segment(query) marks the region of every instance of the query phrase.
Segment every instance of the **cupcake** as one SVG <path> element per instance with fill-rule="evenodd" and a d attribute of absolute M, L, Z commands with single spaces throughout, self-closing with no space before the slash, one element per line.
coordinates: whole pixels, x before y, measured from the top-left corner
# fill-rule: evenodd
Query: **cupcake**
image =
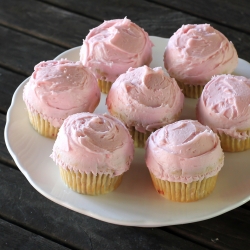
<path fill-rule="evenodd" d="M 151 134 L 147 141 L 145 159 L 155 188 L 158 193 L 169 200 L 181 202 L 189 202 L 198 200 L 203 198 L 210 194 L 214 189 L 217 181 L 218 174 L 224 163 L 224 155 L 220 143 L 219 137 L 208 127 L 201 124 L 197 121 L 189 120 L 183 120 L 167 125 Z"/>
<path fill-rule="evenodd" d="M 66 59 L 45 61 L 44 61 L 35 66 L 34 71 L 24 88 L 23 95 L 23 99 L 27 108 L 30 122 L 36 131 L 37 131 L 42 135 L 51 138 L 56 138 L 58 131 L 64 120 L 69 115 L 80 112 L 93 112 L 99 103 L 100 99 L 100 91 L 97 84 L 97 81 L 91 71 L 82 65 L 81 62 L 72 62 Z"/>
<path fill-rule="evenodd" d="M 91 30 L 84 41 L 80 51 L 80 59 L 84 65 L 90 68 L 98 80 L 99 87 L 103 93 L 108 93 L 112 83 L 114 82 L 119 75 L 126 72 L 131 67 L 138 67 L 144 65 L 149 65 L 152 60 L 152 47 L 153 45 L 149 38 L 148 34 L 140 27 L 126 18 L 122 19 L 118 19 L 106 21 L 97 27 Z"/>
<path fill-rule="evenodd" d="M 109 92 L 106 100 L 107 108 L 110 114 L 121 120 L 129 130 L 134 140 L 134 145 L 137 147 L 144 147 L 144 144 L 151 132 L 165 125 L 173 122 L 177 120 L 183 108 L 184 96 L 174 78 L 171 78 L 164 73 L 161 67 L 151 69 L 147 65 L 137 68 L 131 68 L 125 73 L 119 76 L 112 86 Z"/>
<path fill-rule="evenodd" d="M 238 56 L 233 44 L 220 32 L 212 27 L 208 24 L 203 24 L 193 25 L 187 24 L 189 25 L 184 25 L 170 38 L 164 54 L 164 65 L 170 76 L 176 79 L 185 96 L 193 98 L 198 98 L 200 95 L 205 84 L 210 80 L 212 76 L 222 74 L 231 74 L 237 66 L 238 62 Z"/>
<path fill-rule="evenodd" d="M 246 150 L 250 148 L 250 80 L 242 76 L 224 75 L 216 75 L 206 85 L 197 104 L 197 119 L 203 124 L 208 126 L 219 135 L 221 141 L 221 145 L 224 151 L 235 152 Z"/>
<path fill-rule="evenodd" d="M 106 114 L 100 115 L 84 112 L 69 116 L 64 122 L 59 131 L 58 136 L 54 144 L 51 157 L 59 167 L 62 180 L 66 183 L 69 188 L 79 193 L 90 195 L 95 195 L 104 194 L 112 191 L 118 187 L 121 182 L 123 174 L 129 169 L 134 153 L 133 142 L 129 133 L 125 126 L 118 119 Z"/>

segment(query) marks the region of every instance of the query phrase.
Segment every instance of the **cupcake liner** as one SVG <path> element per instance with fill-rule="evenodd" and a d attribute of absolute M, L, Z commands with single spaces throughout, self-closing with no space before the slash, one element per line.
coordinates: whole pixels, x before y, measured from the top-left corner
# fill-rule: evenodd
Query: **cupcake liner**
<path fill-rule="evenodd" d="M 170 182 L 166 180 L 162 180 L 157 178 L 151 173 L 150 173 L 153 184 L 157 192 L 165 198 L 171 200 L 171 201 L 184 202 L 190 202 L 194 201 L 199 200 L 207 196 L 214 190 L 216 183 L 218 174 L 214 176 L 204 179 L 200 181 L 195 181 L 187 184 L 180 182 Z"/>
<path fill-rule="evenodd" d="M 185 84 L 181 82 L 177 82 L 180 88 L 181 89 L 183 90 L 183 94 L 187 97 L 195 99 L 199 98 L 203 90 L 204 86 L 205 85 L 193 85 Z"/>
<path fill-rule="evenodd" d="M 102 93 L 103 93 L 107 94 L 109 91 L 112 85 L 112 82 L 107 81 L 98 79 L 98 85 Z"/>
<path fill-rule="evenodd" d="M 152 132 L 151 131 L 147 131 L 144 133 L 140 132 L 135 129 L 135 127 L 131 127 L 130 129 L 129 127 L 129 131 L 133 140 L 134 140 L 134 146 L 137 148 L 143 148 L 145 145 L 145 143 L 148 138 Z"/>
<path fill-rule="evenodd" d="M 221 142 L 221 146 L 223 150 L 223 151 L 230 152 L 239 152 L 244 151 L 250 149 L 250 137 L 249 137 L 245 139 L 240 139 L 234 138 L 224 133 L 218 133 L 218 135 L 220 138 Z M 248 130 L 246 131 L 248 136 L 250 135 L 250 130 Z"/>
<path fill-rule="evenodd" d="M 35 130 L 40 134 L 46 137 L 54 139 L 57 137 L 57 134 L 60 128 L 52 126 L 48 121 L 43 119 L 39 114 L 28 111 L 28 114 L 30 122 Z"/>
<path fill-rule="evenodd" d="M 87 174 L 85 173 L 75 172 L 72 170 L 65 169 L 61 167 L 59 167 L 60 170 L 60 174 L 62 179 L 68 187 L 77 192 L 82 194 L 91 195 L 98 195 L 108 193 L 116 189 L 120 184 L 121 183 L 123 174 L 118 176 L 112 177 L 109 176 L 111 175 L 100 174 L 102 175 L 98 174 L 96 176 L 91 173 Z"/>
<path fill-rule="evenodd" d="M 154 129 L 153 131 L 147 131 L 144 133 L 139 131 L 134 128 L 136 127 L 130 127 L 128 129 L 131 135 L 133 140 L 134 140 L 134 146 L 137 148 L 144 148 L 146 141 L 150 135 L 152 133 L 158 129 Z M 170 123 L 177 121 L 181 113 L 181 110 L 174 118 L 172 122 Z"/>

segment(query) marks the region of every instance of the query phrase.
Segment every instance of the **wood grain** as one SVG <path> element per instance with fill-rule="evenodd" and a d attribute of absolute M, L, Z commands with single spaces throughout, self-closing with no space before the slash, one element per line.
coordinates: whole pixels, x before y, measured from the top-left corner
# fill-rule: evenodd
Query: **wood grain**
<path fill-rule="evenodd" d="M 16 167 L 16 165 L 14 161 L 8 151 L 5 143 L 4 136 L 4 129 L 6 120 L 6 116 L 2 114 L 0 114 L 0 162 L 8 164 L 14 167 Z"/>
<path fill-rule="evenodd" d="M 0 219 L 0 249 L 2 250 L 17 249 L 28 250 L 33 249 L 46 250 L 50 249 L 57 250 L 64 250 L 68 249 L 68 248 L 46 239 L 36 234 L 23 229 L 6 221 Z"/>
<path fill-rule="evenodd" d="M 250 15 L 249 0 L 240 1 L 236 0 L 205 0 L 207 1 L 201 0 L 195 0 L 191 2 L 187 0 L 178 1 L 174 0 L 149 0 L 149 2 L 159 3 L 169 8 L 173 8 L 177 10 L 185 12 L 201 18 L 227 26 L 240 31 L 246 32 L 250 35 L 250 24 L 249 26 Z"/>
<path fill-rule="evenodd" d="M 31 0 L 25 0 L 25 2 L 17 0 L 12 0 L 10 1 L 0 1 L 0 24 L 10 27 L 21 32 L 49 42 L 64 47 L 65 49 L 81 45 L 83 39 L 89 31 L 90 27 L 97 26 L 100 22 L 68 11 L 57 8 L 48 4 Z"/>
<path fill-rule="evenodd" d="M 41 61 L 46 60 L 50 60 L 54 58 L 65 50 L 64 48 L 51 44 L 41 40 L 21 33 L 4 27 L 0 26 L 0 39 L 1 43 L 0 50 L 0 66 L 21 74 L 28 76 L 32 73 L 35 65 Z"/>
<path fill-rule="evenodd" d="M 184 225 L 176 226 L 172 226 L 167 229 L 177 234 L 186 235 L 186 237 L 193 239 L 193 241 L 203 243 L 212 248 L 221 249 L 230 249 L 234 250 L 241 249 L 249 249 L 250 243 L 250 237 L 249 239 L 250 232 L 250 220 L 249 222 L 250 211 L 242 208 L 238 208 L 214 218 L 196 223 Z"/>
<path fill-rule="evenodd" d="M 28 182 L 20 172 L 0 164 L 0 188 L 1 192 L 0 201 L 0 217 L 12 223 L 17 224 L 30 231 L 36 232 L 50 240 L 63 244 L 67 243 L 66 246 L 79 249 L 93 249 L 97 250 L 110 249 L 145 249 L 149 250 L 154 249 L 171 249 L 182 250 L 190 249 L 194 250 L 199 249 L 206 249 L 198 245 L 157 228 L 142 228 L 119 226 L 103 222 L 72 211 L 56 204 L 39 194 Z"/>
<path fill-rule="evenodd" d="M 44 2 L 51 3 L 59 7 L 68 9 L 82 15 L 89 16 L 103 20 L 108 20 L 118 18 L 123 18 L 126 16 L 143 28 L 151 35 L 163 37 L 169 37 L 179 28 L 184 24 L 208 23 L 207 19 L 202 18 L 168 8 L 157 4 L 142 0 L 134 1 L 131 0 L 123 1 L 110 0 L 108 5 L 105 1 L 99 0 L 87 0 L 83 1 L 67 0 L 44 0 Z M 250 54 L 248 53 L 250 50 L 250 35 L 243 32 L 240 32 L 222 25 L 216 22 L 209 22 L 212 26 L 222 32 L 229 40 L 233 42 L 237 50 L 239 57 L 248 61 L 250 61 Z M 179 5 L 182 2 L 178 1 Z M 191 8 L 194 5 L 190 4 Z M 94 26 L 90 28 L 96 27 Z"/>
<path fill-rule="evenodd" d="M 1 85 L 0 92 L 0 97 L 1 95 L 0 102 L 0 112 L 6 114 L 7 110 L 9 107 L 10 106 L 13 94 L 18 86 L 28 77 L 9 71 L 0 67 L 0 87 Z"/>

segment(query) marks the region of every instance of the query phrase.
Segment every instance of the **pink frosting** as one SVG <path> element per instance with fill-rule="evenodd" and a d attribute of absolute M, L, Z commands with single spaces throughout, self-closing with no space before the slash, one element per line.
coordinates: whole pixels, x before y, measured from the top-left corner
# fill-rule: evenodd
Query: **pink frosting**
<path fill-rule="evenodd" d="M 184 25 L 170 38 L 164 54 L 164 64 L 170 76 L 176 78 L 176 80 L 185 84 L 198 85 L 205 85 L 210 80 L 213 75 L 222 74 L 231 74 L 238 64 L 238 55 L 232 43 L 220 32 L 207 24 L 192 25 L 188 24 L 189 25 Z"/>
<path fill-rule="evenodd" d="M 127 127 L 135 126 L 138 131 L 145 132 L 145 130 L 151 131 L 177 120 L 177 116 L 183 108 L 184 96 L 174 79 L 166 75 L 160 67 L 154 68 L 152 69 L 147 66 L 143 66 L 138 68 L 131 68 L 125 73 L 119 76 L 115 82 L 113 83 L 106 100 L 107 107 L 109 112 L 124 122 Z"/>
<path fill-rule="evenodd" d="M 250 136 L 245 132 L 241 132 L 244 130 L 250 129 L 250 80 L 242 76 L 224 75 L 219 75 L 213 77 L 206 85 L 198 102 L 197 107 L 197 118 L 201 123 L 211 127 L 214 131 L 219 132 L 223 132 L 235 138 L 240 138 L 245 139 Z"/>
<path fill-rule="evenodd" d="M 35 66 L 34 71 L 29 81 L 24 88 L 23 98 L 29 110 L 33 112 L 38 113 L 46 120 L 47 120 L 55 127 L 60 127 L 64 119 L 69 115 L 80 112 L 93 112 L 97 106 L 100 100 L 100 91 L 97 84 L 97 81 L 91 71 L 82 65 L 81 62 L 72 62 L 62 58 L 60 61 L 54 60 L 42 62 Z"/>
<path fill-rule="evenodd" d="M 83 45 L 80 52 L 80 59 L 84 65 L 90 67 L 98 79 L 114 82 L 119 75 L 127 71 L 128 68 L 133 67 L 138 67 L 144 65 L 149 65 L 152 60 L 152 47 L 153 45 L 149 38 L 148 34 L 140 27 L 126 18 L 122 19 L 118 19 L 107 21 L 95 28 L 91 30 L 84 41 Z"/>
<path fill-rule="evenodd" d="M 76 172 L 78 171 L 82 173 L 107 174 L 114 176 L 120 175 L 129 169 L 134 153 L 133 141 L 126 127 L 117 119 L 107 114 L 101 115 L 85 112 L 87 113 L 80 113 L 69 116 L 64 122 L 60 129 L 56 140 L 53 147 L 52 158 L 59 166 L 72 170 Z"/>
<path fill-rule="evenodd" d="M 216 175 L 220 170 L 224 163 L 224 155 L 220 145 L 219 137 L 208 127 L 201 124 L 197 121 L 189 120 L 182 120 L 177 122 L 167 125 L 151 134 L 146 143 L 146 153 L 145 158 L 148 169 L 159 179 L 166 180 L 173 182 L 179 182 L 188 183 L 201 180 Z"/>

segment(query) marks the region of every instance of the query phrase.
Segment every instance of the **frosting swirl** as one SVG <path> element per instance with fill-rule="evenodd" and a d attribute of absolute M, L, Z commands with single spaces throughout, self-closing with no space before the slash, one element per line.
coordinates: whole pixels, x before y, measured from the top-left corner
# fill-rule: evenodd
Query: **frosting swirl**
<path fill-rule="evenodd" d="M 90 67 L 98 79 L 114 82 L 119 75 L 127 71 L 128 68 L 133 67 L 138 67 L 144 65 L 144 64 L 149 65 L 152 60 L 152 47 L 153 45 L 149 38 L 148 34 L 140 27 L 126 18 L 122 19 L 118 19 L 107 21 L 90 31 L 83 43 L 80 53 L 80 59 L 85 66 Z"/>
<path fill-rule="evenodd" d="M 56 140 L 53 147 L 53 151 L 51 157 L 56 163 L 62 167 L 72 170 L 76 172 L 78 171 L 82 173 L 107 174 L 114 176 L 120 175 L 129 169 L 134 153 L 133 141 L 126 127 L 117 119 L 107 114 L 101 115 L 85 112 L 87 113 L 80 113 L 69 116 L 64 122 L 60 129 Z"/>
<path fill-rule="evenodd" d="M 23 98 L 26 104 L 32 112 L 39 113 L 44 119 L 49 121 L 54 127 L 60 127 L 66 117 L 72 114 L 85 111 L 88 112 L 93 112 L 100 101 L 100 91 L 97 84 L 97 81 L 91 72 L 79 62 L 73 62 L 66 59 L 62 59 L 58 61 L 56 60 L 44 61 L 36 65 L 33 73 L 29 81 L 24 88 L 23 94 Z"/>
<path fill-rule="evenodd" d="M 242 76 L 224 75 L 219 75 L 213 77 L 206 85 L 198 102 L 197 107 L 197 118 L 201 123 L 206 125 L 212 128 L 216 132 L 223 132 L 235 138 L 240 138 L 244 139 L 250 136 L 245 132 L 241 132 L 244 130 L 250 129 L 250 79 Z"/>
<path fill-rule="evenodd" d="M 224 74 L 231 74 L 238 64 L 238 55 L 232 43 L 220 32 L 212 27 L 208 24 L 203 24 L 193 25 L 187 24 L 189 25 L 184 25 L 174 33 L 172 37 L 170 38 L 164 54 L 164 64 L 170 76 L 176 78 L 176 80 L 185 84 L 198 85 L 205 85 L 210 80 L 213 75 Z"/>
<path fill-rule="evenodd" d="M 125 73 L 119 76 L 115 82 L 113 83 L 106 100 L 107 107 L 109 112 L 124 122 L 127 127 L 131 127 L 133 126 L 139 131 L 143 132 L 146 130 L 151 131 L 162 126 L 170 123 L 176 120 L 178 115 L 182 109 L 184 100 L 184 96 L 175 80 L 166 75 L 160 67 L 154 68 L 152 69 L 147 66 L 143 66 L 138 68 L 131 68 Z"/>
<path fill-rule="evenodd" d="M 224 163 L 224 155 L 220 145 L 219 137 L 208 127 L 201 124 L 197 121 L 189 120 L 182 120 L 177 122 L 167 125 L 151 134 L 146 143 L 146 153 L 145 157 L 147 166 L 152 173 L 159 179 L 166 180 L 173 182 L 180 182 L 189 183 L 193 181 L 196 181 L 216 175 L 220 170 Z"/>

